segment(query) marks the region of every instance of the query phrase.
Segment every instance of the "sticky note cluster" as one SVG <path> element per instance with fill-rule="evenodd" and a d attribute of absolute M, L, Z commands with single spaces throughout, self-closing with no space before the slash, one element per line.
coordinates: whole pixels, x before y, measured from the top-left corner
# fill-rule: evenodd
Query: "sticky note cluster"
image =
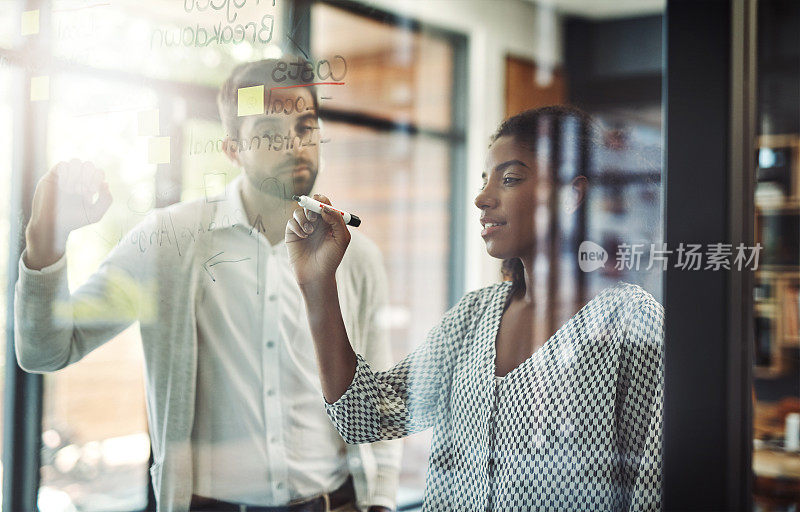
<path fill-rule="evenodd" d="M 238 90 L 237 107 L 238 105 L 238 116 L 243 116 L 260 114 L 264 113 L 264 85 L 256 86 L 240 88 Z"/>

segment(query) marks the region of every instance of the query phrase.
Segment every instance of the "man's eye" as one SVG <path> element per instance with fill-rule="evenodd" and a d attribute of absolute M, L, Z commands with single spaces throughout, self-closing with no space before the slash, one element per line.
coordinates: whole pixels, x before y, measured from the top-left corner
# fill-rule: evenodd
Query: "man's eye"
<path fill-rule="evenodd" d="M 520 179 L 511 177 L 504 177 L 503 180 L 503 184 L 506 185 L 512 184 L 516 182 L 520 181 Z"/>

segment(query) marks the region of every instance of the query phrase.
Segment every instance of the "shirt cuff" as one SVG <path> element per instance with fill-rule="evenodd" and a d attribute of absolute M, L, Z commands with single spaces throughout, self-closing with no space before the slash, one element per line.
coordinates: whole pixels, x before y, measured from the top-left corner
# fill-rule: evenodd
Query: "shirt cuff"
<path fill-rule="evenodd" d="M 64 284 L 66 277 L 66 255 L 62 256 L 58 261 L 39 270 L 31 269 L 24 264 L 25 249 L 19 259 L 17 291 L 23 293 L 18 300 L 32 301 L 36 304 L 49 304 L 59 298 L 66 288 Z"/>
<path fill-rule="evenodd" d="M 386 507 L 392 510 L 396 509 L 396 499 L 399 475 L 383 475 L 379 473 L 375 477 L 375 485 L 370 502 L 370 506 L 381 506 Z"/>
<path fill-rule="evenodd" d="M 22 253 L 20 260 L 20 272 L 31 275 L 46 275 L 55 273 L 63 269 L 66 264 L 66 253 L 61 256 L 57 261 L 50 265 L 46 266 L 39 270 L 31 269 L 26 265 L 24 261 L 27 254 L 27 247 Z"/>
<path fill-rule="evenodd" d="M 357 389 L 359 382 L 364 374 L 369 372 L 369 365 L 364 358 L 360 354 L 356 353 L 357 361 L 356 369 L 353 378 L 345 391 L 335 402 L 331 403 L 327 402 L 327 400 L 323 398 L 326 409 L 335 410 L 349 399 L 351 395 L 357 393 Z"/>

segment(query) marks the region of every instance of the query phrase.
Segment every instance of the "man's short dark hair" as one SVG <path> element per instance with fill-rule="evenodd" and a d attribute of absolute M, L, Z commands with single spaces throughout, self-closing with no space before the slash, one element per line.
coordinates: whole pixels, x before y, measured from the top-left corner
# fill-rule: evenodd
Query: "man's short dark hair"
<path fill-rule="evenodd" d="M 270 112 L 270 106 L 266 104 L 271 87 L 281 87 L 311 83 L 303 80 L 303 73 L 298 73 L 298 77 L 294 79 L 286 73 L 282 73 L 280 83 L 276 82 L 273 76 L 276 67 L 283 62 L 282 66 L 287 66 L 291 63 L 296 64 L 304 59 L 295 56 L 287 55 L 277 59 L 265 59 L 241 64 L 236 67 L 222 86 L 217 96 L 218 107 L 222 124 L 227 136 L 235 139 L 239 137 L 239 131 L 241 119 L 238 115 L 238 90 L 242 88 L 263 85 L 265 97 L 265 111 Z M 315 111 L 319 115 L 315 86 L 308 86 L 307 88 L 311 94 Z"/>

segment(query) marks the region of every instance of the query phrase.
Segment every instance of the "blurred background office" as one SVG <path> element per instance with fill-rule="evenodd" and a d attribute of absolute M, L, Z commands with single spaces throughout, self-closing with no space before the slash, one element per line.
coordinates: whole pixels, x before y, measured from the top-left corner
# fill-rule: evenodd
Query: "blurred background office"
<path fill-rule="evenodd" d="M 38 464 L 38 482 L 19 481 L 5 493 L 36 487 L 40 511 L 134 511 L 154 508 L 148 473 L 150 456 L 138 325 L 132 327 L 75 366 L 33 382 L 20 375 L 13 358 L 12 299 L 23 232 L 36 180 L 60 159 L 88 159 L 105 170 L 115 202 L 101 222 L 72 234 L 67 247 L 70 287 L 78 287 L 133 225 L 154 209 L 184 200 L 213 196 L 239 173 L 220 150 L 225 135 L 217 114 L 216 91 L 232 69 L 241 62 L 289 54 L 303 56 L 318 70 L 330 69 L 338 84 L 320 85 L 322 168 L 315 189 L 365 220 L 360 229 L 380 246 L 390 281 L 390 305 L 381 320 L 390 331 L 395 361 L 415 347 L 448 307 L 468 291 L 502 279 L 499 262 L 486 256 L 473 199 L 479 188 L 489 136 L 504 118 L 529 108 L 553 104 L 574 104 L 598 118 L 604 129 L 601 143 L 592 151 L 576 151 L 570 140 L 587 127 L 575 122 L 543 127 L 541 153 L 555 182 L 553 208 L 535 212 L 541 242 L 536 262 L 537 330 L 553 332 L 599 291 L 620 280 L 638 284 L 662 301 L 662 269 L 648 266 L 652 245 L 664 239 L 663 170 L 664 0 L 363 0 L 252 0 L 223 3 L 221 8 L 164 0 L 0 0 L 0 183 L 0 245 L 0 277 L 7 347 L 5 353 L 4 464 Z M 755 430 L 764 459 L 754 458 L 756 476 L 764 472 L 755 508 L 778 510 L 797 505 L 800 458 L 785 449 L 785 417 L 800 410 L 798 365 L 800 142 L 798 73 L 800 69 L 800 3 L 786 1 L 759 2 L 759 116 L 756 235 L 765 247 L 755 295 Z M 406 438 L 399 501 L 402 509 L 413 510 L 421 503 L 430 432 Z M 557 205 L 578 173 L 589 178 L 586 206 L 575 216 L 564 216 Z M 605 267 L 589 273 L 578 268 L 577 249 L 583 240 L 594 242 L 609 255 Z M 614 264 L 625 244 L 640 250 L 637 261 Z M 25 448 L 40 446 L 37 457 L 25 456 Z"/>

